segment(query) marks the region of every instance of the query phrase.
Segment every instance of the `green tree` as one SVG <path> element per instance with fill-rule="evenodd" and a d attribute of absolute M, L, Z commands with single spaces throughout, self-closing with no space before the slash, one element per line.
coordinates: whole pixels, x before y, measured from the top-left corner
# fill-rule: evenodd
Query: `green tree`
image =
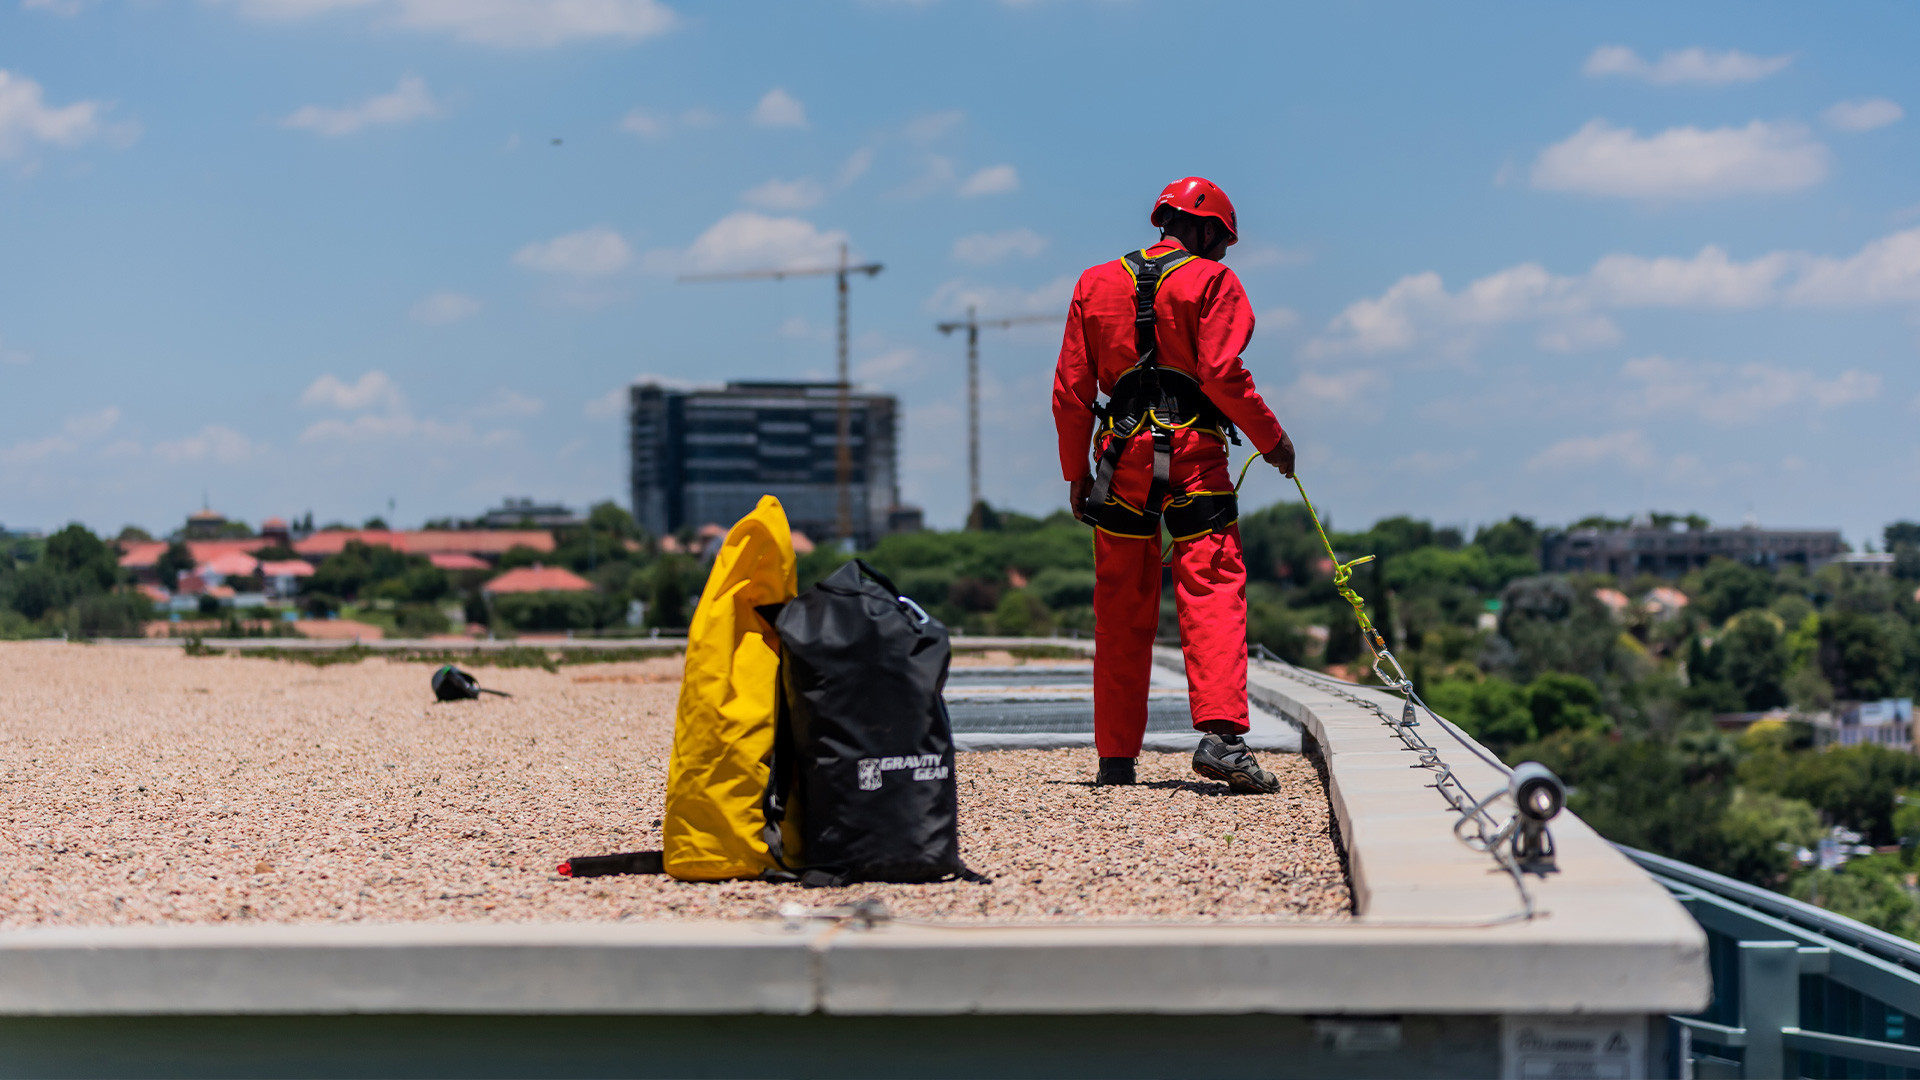
<path fill-rule="evenodd" d="M 1612 647 L 1621 632 L 1606 609 L 1588 591 L 1576 589 L 1566 577 L 1555 575 L 1542 575 L 1514 580 L 1501 593 L 1500 635 L 1513 647 L 1512 669 L 1517 677 L 1528 680 L 1545 671 L 1556 671 L 1581 675 L 1597 682 L 1605 672 Z"/>
<path fill-rule="evenodd" d="M 1773 577 L 1765 571 L 1727 559 L 1715 558 L 1700 574 L 1694 600 L 1702 613 L 1716 625 L 1743 611 L 1764 607 L 1774 598 Z"/>
<path fill-rule="evenodd" d="M 1905 627 L 1891 617 L 1869 615 L 1854 611 L 1832 611 L 1820 617 L 1818 654 L 1821 671 L 1839 698 L 1850 700 L 1873 700 L 1896 695 L 1908 684 L 1903 673 Z"/>
<path fill-rule="evenodd" d="M 1793 867 L 1793 850 L 1815 844 L 1822 831 L 1818 812 L 1807 802 L 1737 786 L 1719 824 L 1723 844 L 1718 872 L 1750 883 L 1774 886 L 1784 880 Z"/>
<path fill-rule="evenodd" d="M 1674 739 L 1613 739 L 1596 732 L 1566 732 L 1516 750 L 1510 757 L 1537 760 L 1548 766 L 1570 786 L 1569 807 L 1607 839 L 1692 863 L 1715 872 L 1737 872 L 1739 867 L 1730 862 L 1722 822 L 1732 802 L 1738 748 L 1724 737 L 1687 735 Z"/>
<path fill-rule="evenodd" d="M 1796 877 L 1788 891 L 1794 897 L 1882 930 L 1911 939 L 1920 938 L 1920 907 L 1904 883 L 1904 867 L 1890 855 L 1852 859 L 1837 870 L 1813 870 Z"/>
<path fill-rule="evenodd" d="M 1480 681 L 1441 680 L 1434 683 L 1424 698 L 1437 713 L 1454 723 L 1478 740 L 1497 750 L 1528 742 L 1539 737 L 1527 690 L 1504 678 L 1492 676 Z"/>
<path fill-rule="evenodd" d="M 47 538 L 43 563 L 54 572 L 73 576 L 82 591 L 98 591 L 110 588 L 118 578 L 118 563 L 112 550 L 105 542 L 78 523 L 72 523 Z"/>
<path fill-rule="evenodd" d="M 1481 528 L 1475 533 L 1474 543 L 1486 549 L 1490 555 L 1524 557 L 1535 561 L 1536 568 L 1541 536 L 1540 530 L 1532 520 L 1516 515 L 1503 522 Z"/>
<path fill-rule="evenodd" d="M 619 539 L 639 539 L 643 533 L 630 513 L 613 501 L 604 501 L 593 505 L 588 516 L 588 527 L 596 532 L 605 533 Z"/>
<path fill-rule="evenodd" d="M 650 627 L 679 628 L 688 626 L 687 598 L 693 591 L 692 579 L 698 568 L 690 559 L 683 555 L 665 555 L 655 562 L 650 573 L 646 622 Z"/>
<path fill-rule="evenodd" d="M 1920 786 L 1920 757 L 1878 745 L 1866 744 L 1806 754 L 1764 746 L 1749 753 L 1739 764 L 1740 783 L 1753 789 L 1807 801 L 1833 822 L 1866 834 L 1874 845 L 1892 845 L 1898 838 L 1894 820 L 1901 791 Z"/>
<path fill-rule="evenodd" d="M 1778 618 L 1769 612 L 1749 610 L 1734 618 L 1714 647 L 1721 676 L 1736 693 L 1747 711 L 1759 711 L 1777 707 L 1786 703 L 1785 683 L 1790 660 Z"/>
<path fill-rule="evenodd" d="M 1557 672 L 1545 672 L 1526 687 L 1526 700 L 1536 737 L 1545 737 L 1564 731 L 1603 731 L 1612 726 L 1603 711 L 1600 692 L 1592 682 L 1580 676 Z"/>
<path fill-rule="evenodd" d="M 993 623 L 995 633 L 1012 636 L 1029 636 L 1047 633 L 1051 627 L 1051 613 L 1043 602 L 1027 590 L 1012 590 L 1003 595 L 994 612 Z"/>

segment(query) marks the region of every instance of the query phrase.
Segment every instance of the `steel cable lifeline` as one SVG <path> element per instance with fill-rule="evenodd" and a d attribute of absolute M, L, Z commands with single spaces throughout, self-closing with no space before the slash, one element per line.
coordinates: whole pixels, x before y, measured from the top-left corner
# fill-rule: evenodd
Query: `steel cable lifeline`
<path fill-rule="evenodd" d="M 1500 790 L 1478 800 L 1417 730 L 1416 706 L 1464 748 L 1505 776 L 1513 770 L 1475 745 L 1449 721 L 1437 714 L 1417 693 L 1412 682 L 1365 610 L 1365 600 L 1350 585 L 1353 568 L 1376 558 L 1371 554 L 1341 562 L 1297 473 L 1292 478 L 1333 567 L 1335 590 L 1351 607 L 1373 658 L 1372 670 L 1376 678 L 1403 697 L 1402 715 L 1396 720 L 1376 702 L 1352 692 L 1347 683 L 1288 664 L 1289 674 L 1374 713 L 1420 758 L 1418 766 L 1436 770 L 1435 787 L 1460 816 L 1454 826 L 1455 836 L 1472 849 L 1488 851 L 1512 877 L 1524 903 L 1527 919 L 1534 915 L 1534 900 L 1518 863 L 1506 846 L 1520 823 L 1517 816 L 1500 824 L 1487 809 L 1507 792 Z M 1263 662 L 1286 664 L 1263 645 L 1256 647 Z M 1257 454 L 1243 463 L 1235 491 L 1242 485 Z M 1474 828 L 1471 837 L 1462 831 L 1471 823 Z"/>

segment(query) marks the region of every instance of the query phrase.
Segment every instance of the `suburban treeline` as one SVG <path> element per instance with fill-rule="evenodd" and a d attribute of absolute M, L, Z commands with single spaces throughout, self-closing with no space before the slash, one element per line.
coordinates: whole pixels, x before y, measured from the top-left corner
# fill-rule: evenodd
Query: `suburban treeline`
<path fill-rule="evenodd" d="M 313 576 L 303 579 L 292 609 L 306 618 L 350 617 L 410 636 L 460 630 L 471 624 L 509 634 L 519 631 L 636 629 L 626 626 L 632 600 L 640 600 L 647 615 L 640 629 L 684 627 L 704 581 L 704 569 L 694 557 L 668 551 L 638 528 L 625 510 L 608 501 L 593 507 L 582 525 L 554 529 L 555 551 L 510 548 L 491 569 L 447 571 L 434 566 L 427 557 L 354 541 L 316 564 Z M 41 538 L 0 538 L 0 639 L 62 636 L 77 638 L 141 636 L 149 621 L 162 617 L 119 564 L 115 541 L 153 540 L 147 532 L 132 526 L 111 539 L 99 537 L 78 523 Z M 536 563 L 568 568 L 594 583 L 594 591 L 485 596 L 481 587 L 494 573 Z M 219 619 L 223 634 L 242 635 L 276 631 L 206 596 L 188 619 Z M 185 543 L 175 537 L 157 568 L 165 582 L 194 565 Z M 299 557 L 289 548 L 268 546 L 252 553 L 263 562 Z M 227 583 L 240 592 L 257 591 L 259 579 L 233 578 Z M 224 536 L 245 537 L 245 527 L 230 524 Z M 363 528 L 386 528 L 375 518 Z"/>

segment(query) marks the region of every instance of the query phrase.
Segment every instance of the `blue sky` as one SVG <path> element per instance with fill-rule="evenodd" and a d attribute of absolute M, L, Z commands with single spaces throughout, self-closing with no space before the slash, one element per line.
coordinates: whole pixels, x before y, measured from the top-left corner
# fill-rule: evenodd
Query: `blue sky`
<path fill-rule="evenodd" d="M 1078 271 L 1151 239 L 1145 212 L 1163 183 L 1189 173 L 1216 179 L 1238 204 L 1244 239 L 1230 254 L 1261 317 L 1247 363 L 1299 447 L 1308 489 L 1343 527 L 1402 512 L 1466 526 L 1520 513 L 1548 522 L 1662 509 L 1778 524 L 1841 526 L 1856 545 L 1919 507 L 1920 161 L 1915 139 L 1917 9 L 1893 5 L 1220 5 L 1131 2 L 702 4 L 674 0 L 151 0 L 6 0 L 0 11 L 0 524 L 173 527 L 202 500 L 245 520 L 313 512 L 320 521 L 472 515 L 507 495 L 625 502 L 621 387 L 643 374 L 690 382 L 831 374 L 831 283 L 677 284 L 677 272 L 825 263 L 843 240 L 887 269 L 853 285 L 855 378 L 904 400 L 903 496 L 945 527 L 964 515 L 963 345 L 932 328 L 972 303 L 989 315 L 1061 312 Z M 1058 331 L 1042 325 L 984 336 L 985 492 L 993 502 L 1039 512 L 1061 503 L 1047 398 Z M 1251 504 L 1284 495 L 1270 471 L 1248 481 Z"/>

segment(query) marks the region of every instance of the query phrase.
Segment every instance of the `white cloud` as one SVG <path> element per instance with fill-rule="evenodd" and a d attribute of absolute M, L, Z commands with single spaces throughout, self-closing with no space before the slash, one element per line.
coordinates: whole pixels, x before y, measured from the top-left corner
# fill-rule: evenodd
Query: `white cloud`
<path fill-rule="evenodd" d="M 507 431 L 492 431 L 481 437 L 466 423 L 453 423 L 417 418 L 407 412 L 383 414 L 367 412 L 351 418 L 330 418 L 317 421 L 301 433 L 300 441 L 306 443 L 323 443 L 330 442 L 356 444 L 414 438 L 438 445 L 495 444 L 513 440 L 514 434 Z"/>
<path fill-rule="evenodd" d="M 31 362 L 31 355 L 24 351 L 8 347 L 3 339 L 0 339 L 0 365 L 24 365 Z"/>
<path fill-rule="evenodd" d="M 546 273 L 562 274 L 580 278 L 602 276 L 617 272 L 631 262 L 632 250 L 620 234 L 608 226 L 598 225 L 586 229 L 556 237 L 552 240 L 527 244 L 514 254 L 511 261 L 522 267 Z"/>
<path fill-rule="evenodd" d="M 1573 437 L 1556 442 L 1531 458 L 1525 466 L 1530 471 L 1575 469 L 1603 465 L 1615 465 L 1634 470 L 1644 470 L 1655 464 L 1655 452 L 1644 432 L 1638 429 L 1628 429 L 1596 436 Z"/>
<path fill-rule="evenodd" d="M 924 306 L 927 311 L 938 314 L 963 314 L 972 307 L 983 317 L 998 317 L 1022 314 L 1058 314 L 1063 318 L 1078 276 L 1068 273 L 1032 289 L 1014 286 L 984 285 L 960 279 L 951 280 L 938 287 Z"/>
<path fill-rule="evenodd" d="M 1287 249 L 1271 244 L 1246 245 L 1242 243 L 1229 251 L 1230 260 L 1237 269 L 1256 269 L 1283 266 L 1302 265 L 1311 261 L 1311 253 L 1301 249 Z"/>
<path fill-rule="evenodd" d="M 749 204 L 768 210 L 805 210 L 817 205 L 825 199 L 825 191 L 818 183 L 810 179 L 802 178 L 790 181 L 774 178 L 744 192 L 741 199 Z"/>
<path fill-rule="evenodd" d="M 966 114 L 963 110 L 953 109 L 919 116 L 908 123 L 903 130 L 905 135 L 914 142 L 927 143 L 936 140 L 963 122 Z"/>
<path fill-rule="evenodd" d="M 1611 45 L 1597 47 L 1584 64 L 1583 73 L 1591 77 L 1620 76 L 1659 85 L 1690 84 L 1719 86 L 1759 80 L 1785 69 L 1794 60 L 1791 55 L 1759 57 L 1736 50 L 1711 50 L 1695 47 L 1665 53 L 1656 61 L 1648 62 L 1629 47 Z"/>
<path fill-rule="evenodd" d="M 953 182 L 956 174 L 953 161 L 945 156 L 930 154 L 923 157 L 920 174 L 900 187 L 888 193 L 890 197 L 905 200 L 913 200 L 925 197 L 945 188 Z"/>
<path fill-rule="evenodd" d="M 416 440 L 439 446 L 505 445 L 517 441 L 519 433 L 505 428 L 478 433 L 468 420 L 445 421 L 414 416 L 403 393 L 383 371 L 368 371 L 351 385 L 330 374 L 321 376 L 304 391 L 299 402 L 305 407 L 334 409 L 352 415 L 322 418 L 307 427 L 299 437 L 302 443 L 333 443 L 359 445 L 395 440 Z M 545 408 L 542 401 L 511 390 L 500 390 L 485 402 L 466 410 L 463 415 L 472 419 L 523 417 L 537 414 Z"/>
<path fill-rule="evenodd" d="M 1644 139 L 1631 129 L 1614 127 L 1596 118 L 1564 141 L 1545 148 L 1531 167 L 1531 183 L 1537 188 L 1600 196 L 1665 201 L 1798 191 L 1818 184 L 1827 176 L 1828 148 L 1813 139 L 1805 127 L 1790 122 L 1772 123 L 1756 120 L 1742 128 L 1724 127 L 1706 131 L 1692 126 L 1672 128 Z"/>
<path fill-rule="evenodd" d="M 1920 229 L 1911 229 L 1872 241 L 1850 258 L 1802 257 L 1800 278 L 1785 292 L 1788 303 L 1811 306 L 1855 306 L 1873 304 L 1902 304 L 1920 301 Z"/>
<path fill-rule="evenodd" d="M 47 105 L 41 85 L 29 77 L 0 69 L 0 159 L 18 156 L 35 143 L 69 147 L 84 143 L 102 134 L 101 116 L 104 106 L 99 102 L 83 101 L 61 106 Z"/>
<path fill-rule="evenodd" d="M 835 332 L 831 327 L 814 325 L 803 316 L 795 315 L 784 320 L 778 331 L 780 337 L 795 340 L 807 340 L 823 342 L 830 342 L 835 338 Z"/>
<path fill-rule="evenodd" d="M 1543 349 L 1554 352 L 1566 353 L 1606 347 L 1619 343 L 1623 336 L 1618 326 L 1606 316 L 1574 316 L 1559 320 L 1547 326 L 1536 340 Z"/>
<path fill-rule="evenodd" d="M 428 91 L 423 78 L 410 75 L 402 78 L 392 92 L 373 96 L 358 104 L 340 108 L 307 105 L 296 110 L 281 121 L 281 127 L 311 131 L 324 136 L 336 137 L 351 134 L 369 126 L 402 124 L 439 115 L 442 109 Z"/>
<path fill-rule="evenodd" d="M 72 441 L 62 436 L 51 436 L 45 438 L 20 442 L 0 449 L 0 464 L 19 464 L 40 460 L 60 453 L 69 453 L 77 448 Z"/>
<path fill-rule="evenodd" d="M 1871 98 L 1836 103 L 1822 113 L 1822 118 L 1827 125 L 1838 130 L 1853 132 L 1864 132 L 1892 124 L 1903 118 L 1905 112 L 1899 104 L 1884 98 Z"/>
<path fill-rule="evenodd" d="M 538 415 L 544 411 L 545 403 L 540 399 L 509 389 L 500 389 L 488 400 L 470 411 L 472 416 L 480 418 L 511 417 L 526 417 Z"/>
<path fill-rule="evenodd" d="M 1649 259 L 1623 254 L 1609 255 L 1596 262 L 1588 277 L 1596 302 L 1613 307 L 1654 306 L 1708 308 L 1751 308 L 1767 302 L 1791 267 L 1794 257 L 1778 251 L 1743 263 L 1731 260 L 1723 249 L 1710 244 L 1690 258 L 1664 257 Z"/>
<path fill-rule="evenodd" d="M 1295 400 L 1304 399 L 1321 402 L 1340 403 L 1350 402 L 1368 391 L 1384 388 L 1386 381 L 1378 372 L 1364 369 L 1348 369 L 1330 374 L 1303 372 L 1286 392 L 1287 398 Z"/>
<path fill-rule="evenodd" d="M 416 322 L 427 325 L 446 325 L 466 319 L 478 313 L 483 306 L 477 299 L 458 292 L 442 290 L 432 293 L 418 301 L 410 310 L 409 315 Z"/>
<path fill-rule="evenodd" d="M 1684 412 L 1714 423 L 1729 424 L 1758 421 L 1769 413 L 1790 405 L 1808 403 L 1823 410 L 1874 398 L 1881 388 L 1880 376 L 1852 369 L 1826 380 L 1806 371 L 1792 371 L 1755 363 L 1731 367 L 1725 364 L 1678 361 L 1655 355 L 1626 361 L 1621 374 L 1636 386 L 1632 397 L 1624 404 L 1627 412 L 1641 414 Z"/>
<path fill-rule="evenodd" d="M 776 87 L 765 94 L 757 104 L 751 116 L 752 122 L 760 126 L 806 128 L 808 124 L 804 106 L 784 89 Z"/>
<path fill-rule="evenodd" d="M 862 147 L 851 154 L 841 167 L 835 179 L 836 186 L 845 187 L 866 173 L 871 167 L 875 158 L 875 152 L 870 147 Z"/>
<path fill-rule="evenodd" d="M 763 215 L 754 211 L 739 211 L 725 216 L 699 236 L 685 251 L 659 250 L 647 254 L 648 268 L 664 273 L 717 271 L 766 268 L 783 269 L 809 269 L 837 265 L 841 245 L 847 243 L 847 234 L 839 230 L 823 231 L 804 219 Z"/>
<path fill-rule="evenodd" d="M 1444 474 L 1453 472 L 1468 465 L 1479 458 L 1479 451 L 1471 448 L 1452 451 L 1438 451 L 1424 448 L 1396 458 L 1389 467 L 1399 471 L 1423 474 Z"/>
<path fill-rule="evenodd" d="M 953 245 L 952 254 L 956 260 L 976 265 L 987 265 L 1015 255 L 1032 258 L 1040 255 L 1048 245 L 1048 239 L 1025 227 L 1021 227 L 992 233 L 978 233 L 958 238 Z"/>
<path fill-rule="evenodd" d="M 668 122 L 666 118 L 643 108 L 636 106 L 623 117 L 619 124 L 621 130 L 647 138 L 656 138 L 664 136 L 668 130 Z"/>
<path fill-rule="evenodd" d="M 121 410 L 116 406 L 109 406 L 89 413 L 81 414 L 68 418 L 63 425 L 63 429 L 67 435 L 80 440 L 93 440 L 105 435 L 117 425 L 121 417 Z"/>
<path fill-rule="evenodd" d="M 972 197 L 1012 192 L 1020 187 L 1016 168 L 1008 163 L 980 169 L 961 184 L 958 193 L 961 197 Z"/>
<path fill-rule="evenodd" d="M 379 408 L 391 412 L 402 412 L 406 406 L 404 397 L 390 378 L 383 371 L 374 370 L 364 373 L 355 383 L 349 384 L 329 373 L 319 376 L 300 396 L 300 405 L 311 408 L 330 408 L 343 411 L 356 412 Z"/>
<path fill-rule="evenodd" d="M 904 372 L 926 367 L 928 363 L 923 353 L 909 345 L 890 349 L 859 361 L 854 366 L 854 377 L 870 380 L 899 375 Z"/>
<path fill-rule="evenodd" d="M 196 434 L 175 440 L 164 440 L 153 444 L 152 453 L 163 460 L 174 463 L 216 462 L 222 464 L 235 464 L 248 460 L 263 451 L 264 447 L 231 428 L 221 425 L 208 425 Z"/>
<path fill-rule="evenodd" d="M 1284 333 L 1297 329 L 1302 320 L 1301 313 L 1293 308 L 1283 306 L 1260 312 L 1256 318 L 1256 326 L 1272 331 Z"/>
<path fill-rule="evenodd" d="M 117 426 L 122 413 L 117 406 L 108 406 L 97 410 L 68 417 L 63 423 L 61 434 L 22 442 L 0 449 L 0 464 L 20 464 L 78 451 L 84 443 L 93 442 L 104 436 Z"/>
<path fill-rule="evenodd" d="M 605 420 L 624 416 L 628 406 L 630 395 L 628 386 L 623 385 L 587 402 L 583 408 L 583 415 L 591 419 Z"/>
<path fill-rule="evenodd" d="M 462 42 L 505 48 L 547 48 L 579 41 L 600 40 L 633 43 L 666 33 L 678 24 L 673 10 L 657 0 L 234 0 L 235 8 L 249 18 L 287 22 L 355 8 L 378 11 L 384 24 L 418 31 L 443 34 Z"/>
<path fill-rule="evenodd" d="M 1378 296 L 1352 302 L 1302 352 L 1309 359 L 1351 354 L 1376 354 L 1433 345 L 1455 350 L 1472 344 L 1477 333 L 1498 325 L 1530 321 L 1542 324 L 1541 345 L 1557 351 L 1604 346 L 1619 341 L 1618 328 L 1603 317 L 1605 311 L 1653 307 L 1732 310 L 1777 306 L 1838 307 L 1920 304 L 1920 227 L 1878 238 L 1845 259 L 1781 250 L 1739 261 L 1712 244 L 1690 257 L 1604 256 L 1587 273 L 1561 277 L 1530 263 L 1507 268 L 1473 282 L 1458 292 L 1448 292 L 1438 274 L 1430 271 L 1406 276 Z"/>

